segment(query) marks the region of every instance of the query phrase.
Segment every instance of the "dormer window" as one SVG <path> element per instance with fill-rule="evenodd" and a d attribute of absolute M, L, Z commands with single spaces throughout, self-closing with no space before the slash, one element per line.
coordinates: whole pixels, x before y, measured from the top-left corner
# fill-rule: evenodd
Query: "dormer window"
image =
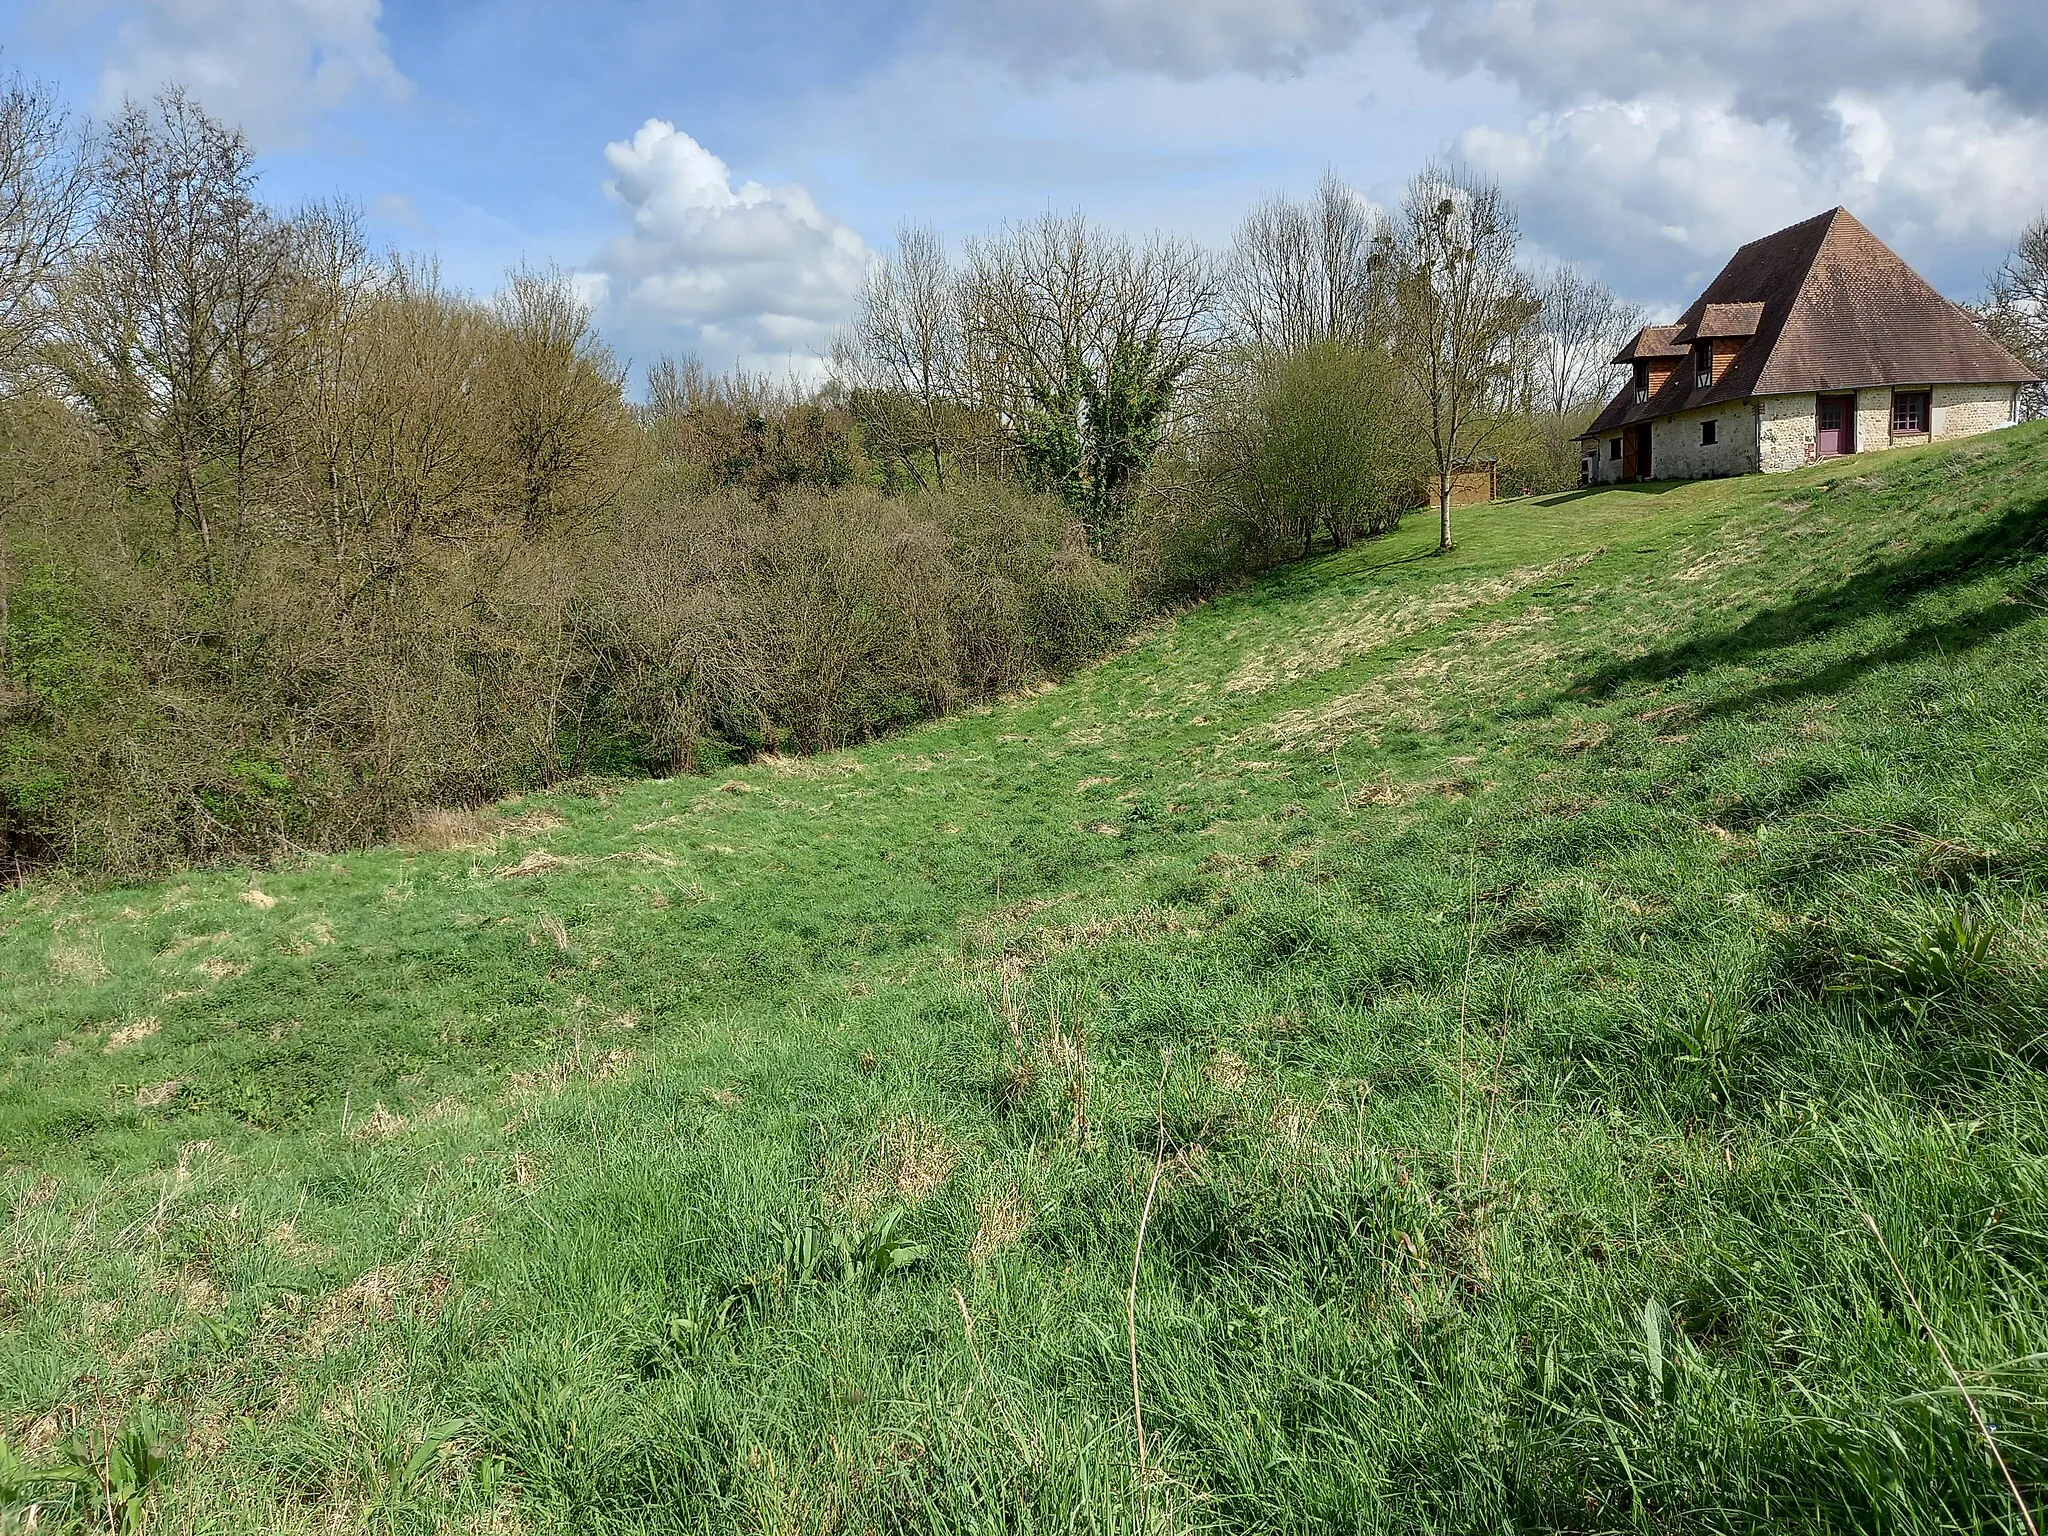
<path fill-rule="evenodd" d="M 1702 389 L 1710 387 L 1714 381 L 1714 367 L 1713 346 L 1711 341 L 1703 340 L 1695 343 L 1694 352 L 1696 387 Z"/>
<path fill-rule="evenodd" d="M 1650 392 L 1650 374 L 1648 361 L 1638 360 L 1633 363 L 1633 376 L 1635 400 L 1638 405 L 1647 403 Z"/>

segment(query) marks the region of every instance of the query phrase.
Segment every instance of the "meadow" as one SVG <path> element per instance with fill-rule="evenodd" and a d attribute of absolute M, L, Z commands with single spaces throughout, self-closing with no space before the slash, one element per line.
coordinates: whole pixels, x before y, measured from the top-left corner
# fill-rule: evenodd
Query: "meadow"
<path fill-rule="evenodd" d="M 104 889 L 47 876 L 0 896 L 1 1529 L 217 1531 L 2013 1531 L 2048 1464 L 2048 425 L 1959 445 L 1854 458 L 1777 477 L 1568 493 L 1473 509 L 1444 557 L 1426 520 L 1160 620 L 1078 676 L 862 748 L 659 782 L 602 781 L 421 821 L 409 845 Z"/>

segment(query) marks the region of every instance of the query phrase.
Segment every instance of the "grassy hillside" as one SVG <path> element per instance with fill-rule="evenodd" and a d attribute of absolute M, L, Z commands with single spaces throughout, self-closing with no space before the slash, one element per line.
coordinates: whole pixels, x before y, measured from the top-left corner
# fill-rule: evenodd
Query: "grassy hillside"
<path fill-rule="evenodd" d="M 2048 430 L 2027 427 L 1958 448 L 1873 456 L 1782 477 L 1550 497 L 1468 513 L 1456 555 L 1428 559 L 1429 528 L 1321 561 L 1163 624 L 1076 681 L 866 749 L 703 780 L 595 786 L 429 827 L 424 847 L 90 894 L 43 884 L 0 899 L 0 1186 L 10 1214 L 0 1330 L 0 1496 L 52 1528 L 137 1514 L 160 1530 L 2020 1530 L 2017 1512 L 1926 1327 L 1948 1351 L 2023 1488 L 2048 1481 Z M 1146 1458 L 1133 1422 L 1130 1297 Z"/>

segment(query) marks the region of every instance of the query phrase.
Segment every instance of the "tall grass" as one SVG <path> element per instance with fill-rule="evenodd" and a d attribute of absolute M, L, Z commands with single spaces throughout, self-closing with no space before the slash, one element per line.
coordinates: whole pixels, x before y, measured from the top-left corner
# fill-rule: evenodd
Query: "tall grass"
<path fill-rule="evenodd" d="M 446 852 L 382 851 L 91 894 L 47 883 L 0 899 L 0 1150 L 11 1213 L 0 1347 L 0 1434 L 31 1471 L 146 1421 L 173 1454 L 141 1502 L 160 1529 L 898 1530 L 2018 1531 L 2048 1472 L 2048 1077 L 2048 805 L 2043 802 L 2047 437 L 2028 427 L 1981 442 L 1745 481 L 1551 498 L 1475 513 L 1454 556 L 1426 561 L 1420 534 L 1311 563 L 1157 626 L 1071 680 L 868 745 L 686 780 L 529 796 Z M 59 1529 L 71 1506 L 9 1473 L 5 1495 Z"/>

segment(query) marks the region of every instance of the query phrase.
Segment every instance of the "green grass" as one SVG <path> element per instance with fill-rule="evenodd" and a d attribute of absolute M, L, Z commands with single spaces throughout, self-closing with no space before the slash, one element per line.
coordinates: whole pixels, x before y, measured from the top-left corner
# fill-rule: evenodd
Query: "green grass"
<path fill-rule="evenodd" d="M 1071 683 L 860 750 L 697 781 L 600 785 L 520 804 L 492 848 L 359 854 L 110 892 L 38 885 L 0 899 L 0 1187 L 11 1213 L 0 1290 L 0 1433 L 29 1472 L 73 1466 L 81 1483 L 32 1482 L 0 1456 L 0 1497 L 41 1520 L 170 1530 L 2019 1531 L 2021 1521 L 1914 1307 L 1925 1310 L 2025 1489 L 2048 1488 L 2048 430 L 2026 427 L 1957 448 L 1872 456 L 1781 477 L 1540 498 L 1467 513 L 1455 555 L 1428 559 L 1431 528 L 1315 562 L 1161 624 Z M 1158 1167 L 1134 1310 L 1150 1467 L 1138 1469 L 1125 1311 L 1138 1223 Z"/>

